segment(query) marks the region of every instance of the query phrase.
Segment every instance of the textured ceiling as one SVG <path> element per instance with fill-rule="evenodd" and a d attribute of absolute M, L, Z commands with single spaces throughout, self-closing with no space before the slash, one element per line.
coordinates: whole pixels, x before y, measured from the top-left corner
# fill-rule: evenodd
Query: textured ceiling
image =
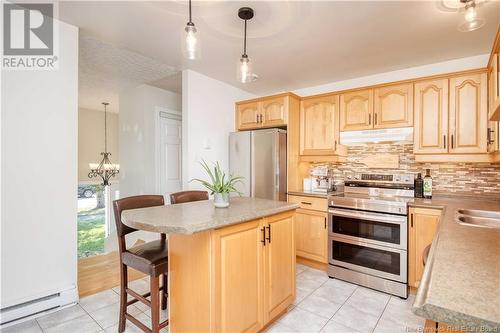
<path fill-rule="evenodd" d="M 170 65 L 179 70 L 188 68 L 256 94 L 263 94 L 296 89 L 416 66 L 483 54 L 490 52 L 500 17 L 500 2 L 491 0 L 478 7 L 479 14 L 486 19 L 486 25 L 475 32 L 460 33 L 456 27 L 463 21 L 463 12 L 451 12 L 442 10 L 436 1 L 193 1 L 193 20 L 198 28 L 202 59 L 193 62 L 183 59 L 180 46 L 187 18 L 187 1 L 174 1 L 77 1 L 59 2 L 59 14 L 61 19 L 80 28 L 83 36 L 91 36 L 117 48 L 105 51 L 97 44 L 93 48 L 97 55 L 89 54 L 83 55 L 90 71 L 94 61 L 103 69 L 100 78 L 104 72 L 118 76 L 117 81 L 152 81 L 151 76 L 156 62 Z M 248 53 L 260 80 L 244 85 L 236 82 L 237 63 L 242 51 L 242 22 L 236 15 L 238 7 L 251 6 L 255 11 L 255 17 L 248 24 Z M 148 58 L 149 62 L 130 60 L 115 49 L 124 49 L 128 52 Z M 155 77 L 154 82 L 171 86 L 170 80 Z M 174 84 L 179 90 L 179 79 L 173 79 Z M 116 58 L 119 69 L 113 69 Z M 101 52 L 107 60 L 102 63 Z"/>
<path fill-rule="evenodd" d="M 79 49 L 79 106 L 83 108 L 98 110 L 102 108 L 101 102 L 106 101 L 110 103 L 108 109 L 112 112 L 118 112 L 119 107 L 118 102 L 119 93 L 127 89 L 143 84 L 150 84 L 168 90 L 179 89 L 179 77 L 178 72 L 174 67 L 164 64 L 135 52 L 114 46 L 82 33 L 80 34 Z"/>

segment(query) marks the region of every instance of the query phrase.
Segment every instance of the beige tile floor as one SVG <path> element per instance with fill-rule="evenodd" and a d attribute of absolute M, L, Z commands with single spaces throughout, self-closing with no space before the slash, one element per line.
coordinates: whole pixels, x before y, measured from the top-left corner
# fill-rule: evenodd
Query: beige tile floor
<path fill-rule="evenodd" d="M 413 296 L 405 300 L 335 279 L 331 279 L 323 272 L 297 264 L 297 299 L 286 314 L 267 329 L 267 333 L 308 332 L 339 333 L 354 333 L 373 332 L 377 333 L 422 332 L 425 320 L 412 314 L 410 309 L 413 301 Z M 1 333 L 66 333 L 117 332 L 119 304 L 118 287 L 81 299 L 79 304 L 35 319 L 1 329 Z M 129 307 L 129 311 L 149 326 L 151 322 L 149 308 L 139 303 Z M 146 292 L 149 286 L 148 277 L 131 283 L 131 288 L 140 292 Z M 126 333 L 142 332 L 128 321 Z M 162 320 L 169 316 L 165 310 L 162 314 Z M 167 327 L 161 332 L 169 332 Z"/>

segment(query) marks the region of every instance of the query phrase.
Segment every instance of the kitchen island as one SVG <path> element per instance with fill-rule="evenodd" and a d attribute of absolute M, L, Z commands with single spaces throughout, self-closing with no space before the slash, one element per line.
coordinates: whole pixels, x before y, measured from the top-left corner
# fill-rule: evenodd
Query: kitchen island
<path fill-rule="evenodd" d="M 294 215 L 297 204 L 262 199 L 241 197 L 231 199 L 231 205 L 227 208 L 214 208 L 212 201 L 202 201 L 156 207 L 128 210 L 122 213 L 123 223 L 135 229 L 168 234 L 169 260 L 168 288 L 170 332 L 256 332 L 261 330 L 287 310 L 295 298 L 295 270 Z"/>

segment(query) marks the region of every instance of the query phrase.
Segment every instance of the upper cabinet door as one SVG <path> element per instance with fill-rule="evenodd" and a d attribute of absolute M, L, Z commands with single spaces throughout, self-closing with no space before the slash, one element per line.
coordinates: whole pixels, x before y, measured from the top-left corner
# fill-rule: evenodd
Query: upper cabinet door
<path fill-rule="evenodd" d="M 261 103 L 261 112 L 263 119 L 263 126 L 268 127 L 273 127 L 286 126 L 288 114 L 288 110 L 286 101 L 287 97 L 277 97 L 270 99 L 264 99 Z"/>
<path fill-rule="evenodd" d="M 450 146 L 449 152 L 454 153 L 487 153 L 487 147 L 487 76 L 485 72 L 482 74 L 473 74 L 450 78 Z"/>
<path fill-rule="evenodd" d="M 338 147 L 338 138 L 339 132 L 338 125 L 339 121 L 338 96 L 326 96 L 306 99 L 301 101 L 300 116 L 300 155 L 335 155 Z"/>
<path fill-rule="evenodd" d="M 255 102 L 242 103 L 236 105 L 237 127 L 238 130 L 261 128 L 261 119 L 260 102 L 254 101 Z"/>
<path fill-rule="evenodd" d="M 371 129 L 373 128 L 373 92 L 372 88 L 367 90 L 363 90 L 350 93 L 342 94 L 340 98 L 340 131 L 347 131 Z"/>
<path fill-rule="evenodd" d="M 373 118 L 374 128 L 384 128 L 407 127 L 413 126 L 413 83 L 405 84 L 388 86 L 375 89 L 375 93 L 374 120 Z"/>
<path fill-rule="evenodd" d="M 449 144 L 448 133 L 448 79 L 419 82 L 415 84 L 414 135 L 414 153 L 430 154 L 441 153 L 447 153 Z"/>

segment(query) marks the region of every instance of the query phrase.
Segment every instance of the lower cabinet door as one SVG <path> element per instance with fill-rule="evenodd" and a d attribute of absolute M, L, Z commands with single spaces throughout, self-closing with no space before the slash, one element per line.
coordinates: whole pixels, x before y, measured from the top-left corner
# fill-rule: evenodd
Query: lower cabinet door
<path fill-rule="evenodd" d="M 212 239 L 214 252 L 212 256 L 214 261 L 215 305 L 215 332 L 257 332 L 264 326 L 263 299 L 264 292 L 263 255 L 264 246 L 261 241 L 263 240 L 262 219 L 254 221 L 221 229 L 215 231 Z M 277 242 L 280 242 L 279 232 L 277 232 Z"/>
<path fill-rule="evenodd" d="M 437 231 L 437 229 L 442 211 L 437 209 L 411 208 L 409 218 L 409 240 L 408 253 L 409 257 L 408 272 L 408 285 L 415 288 L 418 288 L 425 268 L 423 262 L 423 254 L 426 247 L 431 244 Z"/>
<path fill-rule="evenodd" d="M 295 219 L 295 229 L 296 253 L 298 256 L 324 263 L 328 263 L 327 248 L 328 243 L 327 220 L 327 213 L 301 209 L 297 211 Z"/>
<path fill-rule="evenodd" d="M 264 219 L 264 225 L 266 229 L 266 244 L 264 248 L 264 254 L 265 262 L 264 266 L 265 278 L 265 283 L 264 318 L 266 323 L 272 320 L 281 313 L 286 310 L 289 305 L 292 304 L 295 298 L 295 261 L 294 230 L 293 213 L 284 213 Z"/>

